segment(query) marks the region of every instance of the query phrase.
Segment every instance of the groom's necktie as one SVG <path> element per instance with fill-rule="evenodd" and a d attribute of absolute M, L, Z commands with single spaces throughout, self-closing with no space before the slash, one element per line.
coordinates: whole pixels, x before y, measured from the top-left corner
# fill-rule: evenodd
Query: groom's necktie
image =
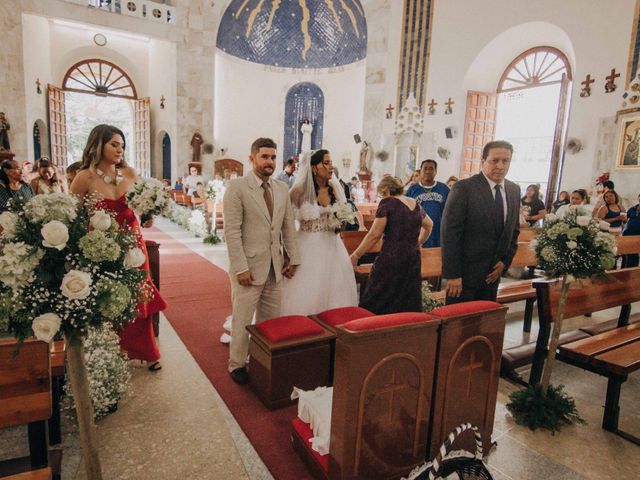
<path fill-rule="evenodd" d="M 271 220 L 273 217 L 273 200 L 271 192 L 269 183 L 267 182 L 263 182 L 262 187 L 264 191 L 264 198 Z"/>
<path fill-rule="evenodd" d="M 497 230 L 498 236 L 501 236 L 504 228 L 504 208 L 503 197 L 501 191 L 501 185 L 497 185 L 494 187 L 495 191 L 495 206 L 496 218 Z"/>

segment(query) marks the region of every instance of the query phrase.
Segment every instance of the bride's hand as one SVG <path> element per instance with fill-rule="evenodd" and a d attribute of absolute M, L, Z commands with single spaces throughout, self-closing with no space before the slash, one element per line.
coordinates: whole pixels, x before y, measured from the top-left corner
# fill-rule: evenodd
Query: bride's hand
<path fill-rule="evenodd" d="M 350 257 L 351 263 L 354 268 L 358 266 L 358 257 L 355 256 L 355 254 L 352 254 Z"/>

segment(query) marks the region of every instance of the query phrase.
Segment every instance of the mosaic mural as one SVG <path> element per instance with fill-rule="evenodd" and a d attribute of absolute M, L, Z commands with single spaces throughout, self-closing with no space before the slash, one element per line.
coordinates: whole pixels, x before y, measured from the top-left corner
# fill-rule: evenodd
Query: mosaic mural
<path fill-rule="evenodd" d="M 218 31 L 217 47 L 226 53 L 250 62 L 280 67 L 299 68 L 328 68 L 346 65 L 362 60 L 366 57 L 367 29 L 363 8 L 359 0 L 232 0 L 224 14 Z"/>
<path fill-rule="evenodd" d="M 313 128 L 311 135 L 311 150 L 322 148 L 324 109 L 324 96 L 322 90 L 316 84 L 309 82 L 303 82 L 295 85 L 288 91 L 285 103 L 284 145 L 283 160 L 296 156 L 300 153 L 302 138 L 301 127 L 305 118 L 309 120 Z"/>
<path fill-rule="evenodd" d="M 636 2 L 630 46 L 629 57 L 627 68 L 626 86 L 629 87 L 631 81 L 635 79 L 638 73 L 638 66 L 640 55 L 640 0 L 637 0 Z"/>
<path fill-rule="evenodd" d="M 413 94 L 420 109 L 424 110 L 430 44 L 431 28 L 433 13 L 434 0 L 404 0 L 403 24 L 398 89 L 398 107 L 402 108 L 410 94 Z"/>

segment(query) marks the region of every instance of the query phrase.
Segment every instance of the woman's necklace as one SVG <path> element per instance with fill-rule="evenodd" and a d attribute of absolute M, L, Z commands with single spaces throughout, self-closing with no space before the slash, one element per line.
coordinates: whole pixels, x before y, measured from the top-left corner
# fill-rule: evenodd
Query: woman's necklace
<path fill-rule="evenodd" d="M 101 177 L 105 184 L 114 185 L 118 185 L 123 178 L 118 169 L 116 169 L 116 174 L 115 178 L 113 178 L 109 175 L 98 168 L 96 168 L 96 174 Z"/>

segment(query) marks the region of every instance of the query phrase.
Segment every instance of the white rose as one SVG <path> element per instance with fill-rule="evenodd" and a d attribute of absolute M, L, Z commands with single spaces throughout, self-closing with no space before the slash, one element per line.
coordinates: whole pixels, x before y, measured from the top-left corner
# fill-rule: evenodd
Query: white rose
<path fill-rule="evenodd" d="M 600 221 L 599 222 L 599 226 L 600 230 L 607 232 L 608 232 L 610 227 L 609 223 L 602 220 Z"/>
<path fill-rule="evenodd" d="M 569 241 L 566 243 L 568 248 L 573 250 L 573 249 L 577 248 L 578 245 L 577 242 L 573 241 Z"/>
<path fill-rule="evenodd" d="M 52 220 L 44 225 L 41 229 L 41 234 L 43 238 L 43 246 L 56 249 L 61 250 L 65 247 L 69 239 L 68 227 L 63 223 L 57 220 Z"/>
<path fill-rule="evenodd" d="M 124 261 L 124 266 L 131 268 L 136 268 L 140 266 L 144 263 L 146 259 L 144 253 L 141 249 L 136 247 L 131 249 L 125 254 Z"/>
<path fill-rule="evenodd" d="M 576 221 L 577 225 L 585 227 L 588 226 L 591 220 L 591 217 L 583 215 L 579 215 L 581 216 L 577 216 Z"/>
<path fill-rule="evenodd" d="M 559 218 L 554 214 L 550 213 L 545 216 L 545 220 L 551 222 L 556 220 Z"/>
<path fill-rule="evenodd" d="M 70 299 L 84 299 L 89 295 L 92 282 L 91 276 L 88 273 L 76 270 L 70 270 L 63 278 L 62 283 L 60 288 L 63 295 Z"/>
<path fill-rule="evenodd" d="M 18 219 L 17 215 L 11 212 L 3 212 L 0 216 L 0 225 L 2 228 L 2 235 L 7 239 L 12 239 L 15 235 L 15 230 Z"/>
<path fill-rule="evenodd" d="M 529 245 L 530 249 L 535 250 L 538 244 L 538 240 L 534 239 L 532 239 L 531 241 L 530 239 Z"/>
<path fill-rule="evenodd" d="M 35 318 L 32 323 L 32 329 L 37 339 L 48 343 L 51 342 L 57 332 L 59 331 L 61 323 L 61 318 L 57 315 L 53 313 L 46 313 Z"/>
<path fill-rule="evenodd" d="M 90 221 L 91 226 L 97 230 L 104 231 L 108 230 L 111 225 L 111 216 L 103 210 L 98 210 L 91 216 Z"/>

